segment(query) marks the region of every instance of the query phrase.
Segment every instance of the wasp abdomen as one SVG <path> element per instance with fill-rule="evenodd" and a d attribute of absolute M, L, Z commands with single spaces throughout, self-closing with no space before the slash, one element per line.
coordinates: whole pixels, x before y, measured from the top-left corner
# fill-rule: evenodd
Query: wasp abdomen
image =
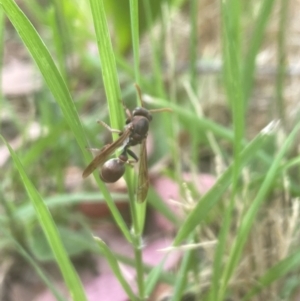
<path fill-rule="evenodd" d="M 100 176 L 101 180 L 107 183 L 113 183 L 120 179 L 123 175 L 125 171 L 125 166 L 124 161 L 123 161 L 118 158 L 114 158 L 109 160 L 104 163 L 100 171 Z"/>

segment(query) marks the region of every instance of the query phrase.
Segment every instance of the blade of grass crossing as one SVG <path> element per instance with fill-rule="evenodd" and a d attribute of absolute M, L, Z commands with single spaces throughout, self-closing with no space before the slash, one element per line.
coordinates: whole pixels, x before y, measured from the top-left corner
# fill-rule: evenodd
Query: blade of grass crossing
<path fill-rule="evenodd" d="M 103 241 L 99 238 L 95 237 L 95 241 L 96 241 L 102 253 L 106 258 L 112 270 L 124 289 L 127 294 L 130 298 L 130 300 L 137 301 L 139 300 L 135 295 L 132 290 L 129 284 L 125 279 L 121 271 L 117 260 L 111 251 Z"/>
<path fill-rule="evenodd" d="M 72 264 L 69 259 L 61 241 L 59 234 L 54 222 L 48 209 L 44 203 L 41 197 L 27 176 L 23 167 L 17 156 L 13 150 L 10 146 L 2 136 L 0 136 L 8 148 L 13 160 L 16 167 L 20 175 L 27 192 L 35 209 L 39 222 L 46 236 L 58 264 L 61 272 L 63 276 L 65 282 L 74 301 L 82 301 L 87 300 L 83 289 L 82 284 Z"/>
<path fill-rule="evenodd" d="M 262 42 L 264 33 L 270 17 L 273 6 L 275 1 L 273 0 L 265 0 L 261 1 L 261 5 L 259 13 L 256 20 L 253 22 L 254 26 L 252 37 L 250 44 L 248 48 L 248 52 L 244 61 L 245 63 L 242 76 L 243 80 L 243 86 L 244 96 L 246 104 L 248 103 L 252 89 L 255 69 L 255 62 L 260 46 Z"/>

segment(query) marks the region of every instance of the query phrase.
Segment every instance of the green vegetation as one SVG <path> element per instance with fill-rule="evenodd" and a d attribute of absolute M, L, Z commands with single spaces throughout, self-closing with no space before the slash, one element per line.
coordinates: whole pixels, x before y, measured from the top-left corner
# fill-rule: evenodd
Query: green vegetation
<path fill-rule="evenodd" d="M 170 300 L 180 300 L 189 293 L 197 300 L 214 301 L 237 300 L 259 300 L 271 295 L 270 300 L 289 300 L 297 287 L 294 283 L 300 268 L 300 245 L 296 243 L 299 226 L 299 160 L 297 150 L 300 123 L 289 119 L 285 96 L 287 44 L 285 38 L 290 2 L 268 0 L 251 2 L 235 0 L 222 1 L 208 5 L 205 1 L 146 1 L 131 0 L 123 6 L 118 6 L 114 0 L 106 8 L 103 0 L 78 1 L 47 1 L 42 5 L 37 0 L 23 1 L 22 9 L 12 0 L 0 0 L 0 48 L 1 64 L 5 66 L 3 55 L 8 35 L 22 50 L 23 44 L 43 82 L 29 94 L 20 111 L 13 102 L 14 98 L 2 91 L 0 104 L 1 118 L 1 150 L 9 151 L 10 159 L 1 164 L 0 185 L 1 212 L 0 217 L 1 254 L 7 254 L 12 250 L 20 255 L 36 270 L 57 300 L 65 300 L 41 266 L 43 260 L 56 260 L 72 300 L 88 300 L 83 286 L 70 258 L 87 251 L 105 257 L 130 300 L 146 300 L 159 281 L 168 283 L 174 290 Z M 130 108 L 143 105 L 134 88 L 134 83 L 140 85 L 147 108 L 171 108 L 173 113 L 156 113 L 152 126 L 154 151 L 148 159 L 149 168 L 164 158 L 156 178 L 162 174 L 172 180 L 178 187 L 183 218 L 176 215 L 160 198 L 154 188 L 150 187 L 147 202 L 176 228 L 172 249 L 186 248 L 175 272 L 163 271 L 163 265 L 169 252 L 157 267 L 146 265 L 143 260 L 143 235 L 147 211 L 146 203 L 140 204 L 136 201 L 137 174 L 129 167 L 124 176 L 128 193 L 113 192 L 99 179 L 98 172 L 94 172 L 94 180 L 81 180 L 82 169 L 93 159 L 87 147 L 103 147 L 105 131 L 95 123 L 102 119 L 114 129 L 122 129 L 125 123 L 124 104 Z M 101 237 L 94 237 L 87 220 L 73 207 L 85 200 L 106 204 L 118 228 L 133 250 L 133 260 L 113 252 Z M 266 80 L 260 85 L 256 82 L 258 57 L 263 48 L 268 48 L 271 39 L 278 54 L 274 61 L 275 71 L 271 80 Z M 263 130 L 256 128 L 256 115 L 259 110 L 258 90 L 267 85 L 268 96 L 277 106 L 269 109 Z M 215 182 L 205 194 L 199 194 L 199 183 L 187 183 L 183 175 L 188 171 L 193 179 L 208 171 L 215 177 Z M 120 266 L 120 262 L 135 267 L 137 291 L 134 291 Z M 131 225 L 124 219 L 117 206 L 124 197 L 129 200 Z M 268 30 L 278 18 L 278 34 L 266 41 Z M 10 126 L 17 133 L 18 143 L 4 128 L 5 117 L 9 120 Z M 78 175 L 75 185 L 67 187 L 68 171 Z M 206 12 L 218 16 L 209 20 L 214 23 L 204 32 Z M 209 163 L 209 169 L 205 169 L 201 163 L 203 156 Z M 218 71 L 213 74 L 205 73 L 210 67 Z M 216 242 L 208 247 L 200 244 L 208 241 Z M 285 7 L 275 16 L 276 6 Z M 38 129 L 37 139 L 32 133 L 34 126 Z M 174 27 L 176 23 L 185 24 L 186 28 Z M 75 222 L 78 231 L 69 226 Z M 217 58 L 222 61 L 222 68 L 217 63 Z M 216 114 L 207 114 L 209 108 Z M 114 141 L 119 134 L 112 133 Z M 42 229 L 43 235 L 35 235 Z M 230 116 L 224 121 L 221 116 Z M 125 12 L 124 20 L 119 18 Z"/>

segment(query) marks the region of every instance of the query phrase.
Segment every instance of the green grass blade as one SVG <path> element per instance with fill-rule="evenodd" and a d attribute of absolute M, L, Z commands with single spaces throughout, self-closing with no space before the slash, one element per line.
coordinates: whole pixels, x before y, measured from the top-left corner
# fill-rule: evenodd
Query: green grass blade
<path fill-rule="evenodd" d="M 219 201 L 221 196 L 226 190 L 231 183 L 232 179 L 233 165 L 231 165 L 219 178 L 214 185 L 199 201 L 193 211 L 189 214 L 187 218 L 182 225 L 177 234 L 174 240 L 173 244 L 174 246 L 178 245 L 189 236 L 192 231 L 198 226 L 215 204 Z M 267 139 L 266 139 L 269 135 L 261 133 L 253 139 L 241 153 L 241 163 L 240 167 L 242 168 L 249 160 L 253 158 L 254 154 L 259 151 Z"/>
<path fill-rule="evenodd" d="M 101 66 L 102 76 L 106 94 L 108 107 L 109 110 L 110 122 L 111 127 L 117 129 L 122 129 L 124 124 L 124 113 L 121 100 L 121 94 L 118 76 L 116 66 L 115 56 L 113 50 L 108 29 L 104 7 L 103 0 L 90 0 L 90 4 L 92 13 L 100 58 L 101 62 Z M 114 137 L 117 138 L 118 134 L 114 134 Z"/>
<path fill-rule="evenodd" d="M 149 33 L 148 31 L 150 41 L 151 49 L 152 47 L 151 54 L 151 64 L 154 82 L 154 88 L 152 85 L 152 90 L 155 89 L 157 96 L 165 98 L 166 96 L 164 87 L 163 76 L 163 70 L 161 62 L 161 56 L 162 48 L 160 47 L 161 43 L 161 39 L 154 38 L 154 23 L 151 3 L 147 0 L 143 0 L 143 4 L 145 12 L 145 17 L 147 24 L 147 28 L 149 28 Z M 144 88 L 149 85 L 149 82 L 146 83 L 142 82 Z"/>
<path fill-rule="evenodd" d="M 99 238 L 95 237 L 95 240 L 99 247 L 101 252 L 105 257 L 107 260 L 114 274 L 117 278 L 125 291 L 130 298 L 130 300 L 135 300 L 137 301 L 138 299 L 133 292 L 129 284 L 125 279 L 121 271 L 117 260 L 111 251 L 103 241 Z"/>
<path fill-rule="evenodd" d="M 252 288 L 249 291 L 242 299 L 242 301 L 251 300 L 253 296 L 254 296 L 261 291 L 261 290 L 270 285 L 277 280 L 278 280 L 282 279 L 285 275 L 293 270 L 295 270 L 299 269 L 300 263 L 300 254 L 298 250 L 297 252 L 289 256 L 278 263 L 272 267 L 259 279 L 258 280 L 256 285 Z"/>
<path fill-rule="evenodd" d="M 80 280 L 66 253 L 54 222 L 49 211 L 38 192 L 27 176 L 23 167 L 17 156 L 13 150 L 10 146 L 2 136 L 0 136 L 8 148 L 12 158 L 34 207 L 40 224 L 45 234 L 58 264 L 63 277 L 66 284 L 74 301 L 82 301 L 87 300 Z"/>
<path fill-rule="evenodd" d="M 149 273 L 146 280 L 145 281 L 145 294 L 146 296 L 150 296 L 158 281 L 160 276 L 163 269 L 164 264 L 167 258 L 167 256 L 166 254 L 159 264 L 154 267 Z"/>
<path fill-rule="evenodd" d="M 4 39 L 5 17 L 4 10 L 0 9 L 0 67 L 2 71 L 3 63 L 3 59 L 4 43 Z M 0 89 L 0 109 L 1 111 L 2 103 L 2 99 L 3 97 L 2 92 L 2 88 L 1 88 Z M 0 78 L 0 83 L 2 83 L 2 73 L 1 71 Z M 0 88 L 1 87 L 3 86 L 1 84 Z"/>
<path fill-rule="evenodd" d="M 294 140 L 297 133 L 300 127 L 300 122 L 294 128 L 286 140 L 282 145 L 279 152 L 275 158 L 258 192 L 256 197 L 253 201 L 250 208 L 247 211 L 241 222 L 241 223 L 228 259 L 228 262 L 225 268 L 224 276 L 222 280 L 221 295 L 224 295 L 228 283 L 238 263 L 242 253 L 244 246 L 246 242 L 253 223 L 257 213 L 260 207 L 264 201 L 269 190 L 275 178 L 278 174 L 277 172 L 280 167 L 281 161 L 283 157 L 286 153 Z"/>
<path fill-rule="evenodd" d="M 44 201 L 48 208 L 64 207 L 65 206 L 76 205 L 80 203 L 84 203 L 83 200 L 88 200 L 88 203 L 104 203 L 104 195 L 100 193 L 81 192 L 83 193 L 67 194 L 58 194 L 54 196 L 50 197 L 44 198 Z M 25 203 L 14 210 L 13 214 L 13 218 L 17 220 L 21 220 L 25 222 L 33 218 L 34 214 L 34 209 L 30 203 Z M 126 194 L 120 194 L 116 193 L 111 195 L 117 204 L 119 201 L 123 202 Z"/>
<path fill-rule="evenodd" d="M 133 48 L 134 60 L 135 79 L 136 83 L 140 85 L 141 84 L 140 79 L 140 70 L 139 68 L 140 64 L 139 43 L 139 1 L 137 0 L 130 0 L 130 14 L 131 26 L 132 44 Z M 137 100 L 139 104 L 139 106 L 143 105 L 137 96 Z"/>
<path fill-rule="evenodd" d="M 179 270 L 177 275 L 175 284 L 174 285 L 174 290 L 173 295 L 171 299 L 171 301 L 178 301 L 182 300 L 182 297 L 187 284 L 188 278 L 189 269 L 191 268 L 191 264 L 194 264 L 190 261 L 194 258 L 192 255 L 193 250 L 187 250 L 184 254 L 181 262 Z"/>
<path fill-rule="evenodd" d="M 245 63 L 242 76 L 243 80 L 243 88 L 245 100 L 246 104 L 248 102 L 252 89 L 253 85 L 253 81 L 255 69 L 255 60 L 262 42 L 264 33 L 270 17 L 274 2 L 274 0 L 263 0 L 260 9 L 256 22 L 253 22 L 254 26 L 252 37 L 247 55 L 245 59 Z"/>
<path fill-rule="evenodd" d="M 228 102 L 230 104 L 233 118 L 234 136 L 234 144 L 233 142 L 234 156 L 232 178 L 232 187 L 230 201 L 225 211 L 224 217 L 219 236 L 213 264 L 213 273 L 210 299 L 213 301 L 217 300 L 217 293 L 219 285 L 220 273 L 222 269 L 223 257 L 226 245 L 228 233 L 229 233 L 232 219 L 232 214 L 235 203 L 235 197 L 237 190 L 241 168 L 241 158 L 240 154 L 243 140 L 244 140 L 244 122 L 245 118 L 244 113 L 244 105 L 240 69 L 241 64 L 240 45 L 240 32 L 241 28 L 240 23 L 240 7 L 239 0 L 232 0 L 221 3 L 222 24 L 223 32 L 223 54 L 225 83 L 226 87 Z"/>

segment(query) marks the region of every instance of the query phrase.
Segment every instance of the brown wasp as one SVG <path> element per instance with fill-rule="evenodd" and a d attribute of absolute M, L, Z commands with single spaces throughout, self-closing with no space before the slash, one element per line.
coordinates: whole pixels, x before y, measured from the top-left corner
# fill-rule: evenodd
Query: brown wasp
<path fill-rule="evenodd" d="M 123 131 L 116 130 L 112 129 L 103 122 L 99 122 L 110 131 L 119 133 L 119 138 L 110 144 L 105 145 L 83 172 L 82 177 L 85 178 L 91 174 L 96 168 L 100 167 L 100 177 L 104 182 L 109 183 L 115 182 L 122 177 L 125 171 L 125 164 L 137 163 L 139 160 L 139 168 L 137 194 L 137 198 L 138 202 L 142 202 L 146 199 L 149 187 L 147 159 L 146 140 L 149 128 L 149 124 L 152 119 L 151 113 L 155 112 L 170 111 L 172 110 L 166 108 L 153 110 L 148 110 L 142 107 L 137 107 L 131 112 L 126 108 L 127 119 Z M 140 157 L 138 158 L 134 152 L 129 147 L 137 145 L 141 143 L 140 152 Z M 121 154 L 116 158 L 107 160 L 119 147 L 123 147 Z M 141 100 L 141 93 L 140 88 L 136 85 L 137 92 Z M 134 159 L 129 159 L 128 155 L 133 158 Z"/>

